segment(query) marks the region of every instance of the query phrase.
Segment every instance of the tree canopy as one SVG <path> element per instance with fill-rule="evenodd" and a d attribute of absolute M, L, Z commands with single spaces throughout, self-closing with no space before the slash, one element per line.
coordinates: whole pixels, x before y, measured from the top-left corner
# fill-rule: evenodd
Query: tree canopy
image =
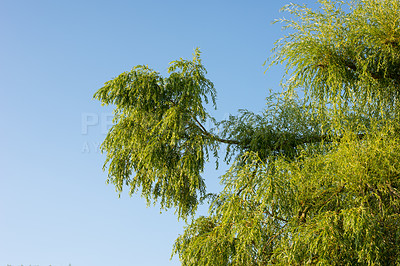
<path fill-rule="evenodd" d="M 400 52 L 400 2 L 396 0 L 355 0 L 349 1 L 319 0 L 319 8 L 314 10 L 304 6 L 291 4 L 284 7 L 290 18 L 277 21 L 283 23 L 288 33 L 277 42 L 269 63 L 286 65 L 286 73 L 283 79 L 283 93 L 268 95 L 266 109 L 258 114 L 243 110 L 223 121 L 216 121 L 204 107 L 210 101 L 215 108 L 216 92 L 212 82 L 206 78 L 206 71 L 200 59 L 200 51 L 196 48 L 192 60 L 181 59 L 170 63 L 167 78 L 146 66 L 138 66 L 107 82 L 94 96 L 105 105 L 115 105 L 114 123 L 102 145 L 102 149 L 107 155 L 104 169 L 108 168 L 108 180 L 120 193 L 126 184 L 132 193 L 139 192 L 150 203 L 158 201 L 163 209 L 175 208 L 178 217 L 186 220 L 188 224 L 183 234 L 176 240 L 173 252 L 178 255 L 183 265 L 264 265 L 268 264 L 369 265 L 400 265 L 400 136 L 399 132 Z M 224 160 L 232 165 L 221 179 L 224 189 L 219 194 L 208 194 L 202 174 L 206 162 L 212 157 L 219 158 L 221 145 L 226 145 Z M 209 215 L 194 218 L 197 207 L 207 198 L 210 203 Z M 209 129 L 204 126 L 207 121 L 215 125 Z M 304 92 L 304 98 L 298 98 L 297 92 Z"/>

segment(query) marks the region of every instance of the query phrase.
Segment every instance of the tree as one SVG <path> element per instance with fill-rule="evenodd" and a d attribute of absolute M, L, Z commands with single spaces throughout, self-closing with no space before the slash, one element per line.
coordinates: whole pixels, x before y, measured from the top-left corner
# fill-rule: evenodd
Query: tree
<path fill-rule="evenodd" d="M 168 78 L 144 66 L 139 66 L 109 81 L 94 96 L 103 103 L 115 105 L 114 124 L 102 145 L 103 151 L 107 153 L 108 181 L 114 184 L 119 192 L 128 184 L 131 194 L 140 191 L 149 202 L 160 202 L 162 209 L 175 208 L 178 216 L 190 222 L 183 233 L 176 241 L 173 253 L 178 254 L 183 265 L 228 265 L 305 264 L 336 265 L 349 264 L 400 265 L 400 137 L 399 133 L 400 51 L 400 2 L 396 0 L 354 0 L 349 2 L 320 0 L 320 8 L 316 10 L 293 4 L 283 8 L 292 15 L 290 20 L 280 20 L 290 32 L 277 43 L 269 64 L 283 63 L 287 69 L 282 94 L 269 96 L 266 110 L 260 114 L 242 111 L 226 120 L 218 122 L 206 112 L 203 103 L 210 99 L 215 106 L 215 90 L 200 60 L 200 52 L 196 49 L 192 62 L 181 59 L 170 64 Z M 221 178 L 224 188 L 219 194 L 207 194 L 202 174 L 204 165 L 211 155 L 217 158 L 220 145 L 227 145 L 225 161 L 233 160 L 230 170 Z M 207 199 L 211 202 L 209 215 L 187 220 L 195 214 L 197 206 Z M 211 121 L 215 126 L 209 130 L 204 127 L 205 121 Z M 296 91 L 304 91 L 305 98 L 299 100 Z"/>

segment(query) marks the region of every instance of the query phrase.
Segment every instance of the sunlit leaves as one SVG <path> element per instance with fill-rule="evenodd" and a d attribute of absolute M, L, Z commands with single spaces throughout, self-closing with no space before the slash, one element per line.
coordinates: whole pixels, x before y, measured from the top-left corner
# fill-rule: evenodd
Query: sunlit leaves
<path fill-rule="evenodd" d="M 246 154 L 223 177 L 224 189 L 215 200 L 210 212 L 210 217 L 195 220 L 177 240 L 175 247 L 184 265 L 204 265 L 217 258 L 219 265 L 263 265 L 270 263 L 290 265 L 314 263 L 327 264 L 381 264 L 389 259 L 393 262 L 400 256 L 400 228 L 398 219 L 400 215 L 400 143 L 397 135 L 389 133 L 393 129 L 387 128 L 360 141 L 354 133 L 346 134 L 337 142 L 331 144 L 327 153 L 315 153 L 314 149 L 305 149 L 297 159 L 289 160 L 280 156 L 267 162 L 252 154 Z M 210 226 L 204 229 L 205 220 Z"/>
<path fill-rule="evenodd" d="M 277 43 L 272 63 L 282 63 L 286 65 L 285 93 L 276 100 L 269 100 L 264 114 L 256 114 L 243 110 L 240 114 L 220 123 L 222 137 L 238 139 L 241 145 L 228 145 L 228 154 L 239 154 L 228 172 L 222 177 L 223 191 L 216 196 L 211 206 L 209 216 L 194 220 L 177 240 L 174 249 L 184 265 L 301 265 L 400 265 L 400 148 L 399 127 L 400 55 L 400 2 L 396 0 L 370 1 L 340 1 L 320 0 L 320 9 L 314 10 L 293 3 L 283 8 L 292 15 L 292 19 L 282 20 L 289 33 Z M 305 101 L 298 101 L 293 92 L 297 89 L 305 89 Z"/>
<path fill-rule="evenodd" d="M 168 77 L 163 77 L 158 73 L 145 66 L 138 66 L 105 83 L 105 86 L 98 90 L 94 97 L 104 104 L 115 104 L 114 124 L 102 145 L 102 150 L 108 154 L 104 168 L 108 167 L 109 177 L 109 182 L 113 183 L 118 191 L 122 191 L 124 184 L 130 186 L 130 194 L 140 189 L 143 196 L 150 202 L 159 201 L 162 208 L 169 208 L 175 206 L 180 217 L 193 213 L 197 206 L 199 198 L 205 195 L 205 183 L 201 176 L 209 149 L 213 150 L 215 145 L 212 140 L 203 135 L 198 121 L 204 122 L 208 116 L 203 106 L 203 101 L 208 102 L 209 98 L 215 104 L 215 90 L 212 83 L 204 77 L 206 72 L 200 61 L 200 52 L 196 49 L 193 61 L 181 60 L 175 61 L 170 64 Z"/>
<path fill-rule="evenodd" d="M 388 115 L 393 111 L 393 107 L 398 106 L 400 79 L 400 6 L 398 1 L 391 0 L 353 1 L 348 5 L 343 1 L 321 0 L 321 9 L 315 10 L 293 4 L 287 6 L 283 9 L 291 14 L 293 19 L 281 20 L 288 29 L 290 33 L 280 40 L 277 44 L 271 64 L 282 63 L 286 66 L 287 74 L 286 86 L 291 89 L 298 88 L 304 88 L 308 96 L 313 100 L 333 104 L 339 114 L 346 105 L 355 105 L 368 106 L 369 113 L 384 113 Z"/>

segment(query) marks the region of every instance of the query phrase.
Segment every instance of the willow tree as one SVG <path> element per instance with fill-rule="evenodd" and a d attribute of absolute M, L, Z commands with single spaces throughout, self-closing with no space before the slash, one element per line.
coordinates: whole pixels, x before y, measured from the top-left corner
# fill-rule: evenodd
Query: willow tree
<path fill-rule="evenodd" d="M 184 232 L 176 241 L 174 248 L 183 265 L 232 265 L 301 264 L 340 265 L 345 264 L 400 265 L 400 138 L 399 131 L 400 51 L 400 4 L 399 0 L 341 1 L 320 0 L 316 10 L 293 4 L 283 7 L 284 11 L 289 12 L 291 20 L 280 20 L 290 32 L 276 43 L 270 64 L 285 64 L 284 90 L 281 94 L 268 96 L 266 109 L 260 115 L 244 110 L 224 121 L 217 122 L 206 110 L 203 104 L 209 101 L 215 106 L 215 90 L 200 60 L 200 53 L 197 49 L 192 60 L 179 60 L 171 63 L 166 78 L 146 66 L 138 66 L 107 82 L 94 96 L 104 104 L 115 105 L 114 124 L 101 147 L 107 156 L 104 167 L 108 169 L 108 180 L 120 193 L 126 184 L 132 193 L 139 192 L 149 203 L 159 202 L 162 209 L 175 208 L 178 217 L 186 220 L 188 224 Z M 220 178 L 224 188 L 219 194 L 208 194 L 202 174 L 205 163 L 212 157 L 218 158 L 220 145 L 226 145 L 225 161 L 232 162 L 230 170 Z M 209 215 L 193 218 L 197 208 L 206 198 L 210 204 Z M 297 91 L 304 91 L 305 99 L 297 99 Z M 208 128 L 203 125 L 212 122 L 214 127 Z"/>

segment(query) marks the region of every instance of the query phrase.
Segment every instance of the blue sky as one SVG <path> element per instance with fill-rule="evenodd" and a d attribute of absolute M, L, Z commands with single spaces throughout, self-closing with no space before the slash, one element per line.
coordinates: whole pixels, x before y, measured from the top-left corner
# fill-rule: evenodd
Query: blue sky
<path fill-rule="evenodd" d="M 204 64 L 218 92 L 217 102 L 218 110 L 212 112 L 218 120 L 241 108 L 262 111 L 269 88 L 279 92 L 279 82 L 283 72 L 278 66 L 265 73 L 264 62 L 268 57 L 275 41 L 283 35 L 279 24 L 271 24 L 272 20 L 285 16 L 278 11 L 287 1 L 49 1 L 1 0 L 0 5 L 0 112 L 1 116 L 0 147 L 0 265 L 105 265 L 179 265 L 178 259 L 169 260 L 174 240 L 183 232 L 184 222 L 178 222 L 172 210 L 161 214 L 157 206 L 147 208 L 144 200 L 138 195 L 131 197 L 125 192 L 119 199 L 113 185 L 105 185 L 106 175 L 102 170 L 104 157 L 97 148 L 105 136 L 112 110 L 91 99 L 93 94 L 106 81 L 138 64 L 145 64 L 165 74 L 169 62 L 181 57 L 190 59 L 194 48 L 200 47 Z M 204 173 L 209 191 L 219 191 L 219 178 L 226 166 L 215 172 L 212 163 Z M 310 4 L 314 1 L 297 1 Z"/>

